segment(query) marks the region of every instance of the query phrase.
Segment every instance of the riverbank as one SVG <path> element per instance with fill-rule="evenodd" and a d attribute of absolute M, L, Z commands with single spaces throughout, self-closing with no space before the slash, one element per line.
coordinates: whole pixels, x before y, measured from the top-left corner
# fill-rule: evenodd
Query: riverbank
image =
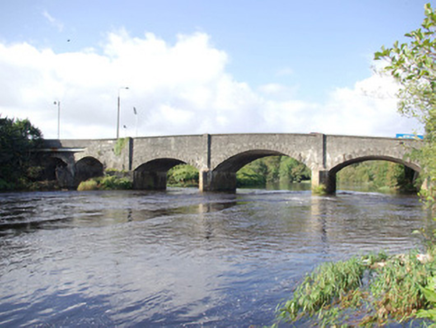
<path fill-rule="evenodd" d="M 431 309 L 436 303 L 436 292 L 432 288 L 436 262 L 434 258 L 435 251 L 433 247 L 424 254 L 420 254 L 416 251 L 412 251 L 408 254 L 393 255 L 389 256 L 385 253 L 371 254 L 360 257 L 353 257 L 349 260 L 323 264 L 310 274 L 306 276 L 304 280 L 295 290 L 292 299 L 288 301 L 281 307 L 279 317 L 287 322 L 291 322 L 305 318 L 316 317 L 318 323 L 322 326 L 384 326 L 391 323 L 400 322 L 404 323 L 423 318 L 436 318 Z"/>

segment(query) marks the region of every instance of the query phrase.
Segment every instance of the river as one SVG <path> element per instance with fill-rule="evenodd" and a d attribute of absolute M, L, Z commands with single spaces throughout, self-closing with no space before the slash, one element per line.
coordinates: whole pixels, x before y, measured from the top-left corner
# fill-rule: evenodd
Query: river
<path fill-rule="evenodd" d="M 416 248 L 423 249 L 421 237 L 411 231 L 428 224 L 429 219 L 417 197 L 364 192 L 339 192 L 334 196 L 312 196 L 309 191 L 239 190 L 235 193 L 201 193 L 195 188 L 169 188 L 166 192 L 125 191 L 0 193 L 0 326 L 28 327 L 242 327 L 270 325 L 274 322 L 276 306 L 290 297 L 297 283 L 310 271 L 322 262 L 347 258 L 355 254 L 384 250 L 391 253 L 400 253 Z"/>

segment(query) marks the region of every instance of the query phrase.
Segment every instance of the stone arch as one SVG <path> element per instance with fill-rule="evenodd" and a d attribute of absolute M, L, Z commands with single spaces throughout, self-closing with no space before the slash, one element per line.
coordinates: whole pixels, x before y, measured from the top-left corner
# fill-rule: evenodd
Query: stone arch
<path fill-rule="evenodd" d="M 80 182 L 85 181 L 91 178 L 102 176 L 104 175 L 104 167 L 102 163 L 95 158 L 90 156 L 84 157 L 75 163 L 75 175 L 74 179 L 76 187 Z"/>
<path fill-rule="evenodd" d="M 74 182 L 73 175 L 67 162 L 63 158 L 55 156 L 51 156 L 45 163 L 44 174 L 44 179 L 50 181 L 57 181 L 59 187 L 64 188 L 70 188 L 74 186 Z"/>
<path fill-rule="evenodd" d="M 378 155 L 374 156 L 363 156 L 350 159 L 338 164 L 330 170 L 332 172 L 336 174 L 339 171 L 349 165 L 362 162 L 374 160 L 385 161 L 393 162 L 399 164 L 401 164 L 405 166 L 410 168 L 419 173 L 421 169 L 417 164 L 410 162 L 408 162 L 403 159 L 393 157 L 389 156 L 383 156 Z"/>
<path fill-rule="evenodd" d="M 225 160 L 218 165 L 214 170 L 214 172 L 228 172 L 235 173 L 243 167 L 249 163 L 257 159 L 270 156 L 288 156 L 288 155 L 278 151 L 261 149 L 256 149 L 254 150 L 245 151 L 230 157 Z"/>
<path fill-rule="evenodd" d="M 342 161 L 344 162 L 338 164 L 334 167 L 329 170 L 328 175 L 328 184 L 327 188 L 330 193 L 336 191 L 336 176 L 339 171 L 346 167 L 350 165 L 367 161 L 386 161 L 395 163 L 403 165 L 411 169 L 415 172 L 415 179 L 421 171 L 421 169 L 417 164 L 403 160 L 405 159 L 396 158 L 396 157 L 376 155 L 366 156 L 356 157 L 348 160 Z"/>
<path fill-rule="evenodd" d="M 157 159 L 151 160 L 138 166 L 133 173 L 133 188 L 139 190 L 165 190 L 167 183 L 167 174 L 168 170 L 177 165 L 182 164 L 190 164 L 181 160 L 173 158 L 159 158 Z"/>
<path fill-rule="evenodd" d="M 307 166 L 301 159 L 301 156 L 297 158 L 284 152 L 276 150 L 264 149 L 253 149 L 238 153 L 225 159 L 220 163 L 216 167 L 213 171 L 207 172 L 205 176 L 203 176 L 203 184 L 200 183 L 203 189 L 213 191 L 235 191 L 237 186 L 236 174 L 240 169 L 254 160 L 270 156 L 285 156 L 293 158 Z"/>
<path fill-rule="evenodd" d="M 40 154 L 33 165 L 42 167 L 40 171 L 35 179 L 37 181 L 48 181 L 52 183 L 56 181 L 58 186 L 61 188 L 74 188 L 74 158 L 72 154 L 58 153 L 45 152 Z"/>
<path fill-rule="evenodd" d="M 60 157 L 56 156 L 49 156 L 45 155 L 47 156 L 41 156 L 39 160 L 39 162 L 43 168 L 40 173 L 37 180 L 53 181 L 57 180 L 56 175 L 57 169 L 60 168 L 66 168 L 68 165 L 64 159 Z"/>

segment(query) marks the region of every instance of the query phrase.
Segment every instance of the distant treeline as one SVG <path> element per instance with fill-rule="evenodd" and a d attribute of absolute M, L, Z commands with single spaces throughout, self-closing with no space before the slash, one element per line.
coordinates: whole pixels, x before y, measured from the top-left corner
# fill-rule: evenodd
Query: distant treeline
<path fill-rule="evenodd" d="M 337 184 L 364 185 L 370 188 L 378 189 L 415 190 L 415 186 L 413 185 L 414 171 L 399 164 L 385 161 L 368 161 L 350 165 L 337 173 Z M 237 172 L 237 187 L 263 187 L 270 183 L 281 183 L 310 181 L 311 177 L 311 173 L 308 167 L 294 159 L 286 156 L 270 156 L 253 161 L 245 166 Z M 177 165 L 168 172 L 168 184 L 172 186 L 197 186 L 199 178 L 198 170 L 191 166 L 187 165 Z"/>
<path fill-rule="evenodd" d="M 237 172 L 237 187 L 245 187 L 264 186 L 268 183 L 291 182 L 300 182 L 304 180 L 311 180 L 311 173 L 308 167 L 294 159 L 286 156 L 271 156 L 263 158 L 254 161 L 245 166 Z"/>
<path fill-rule="evenodd" d="M 416 190 L 416 186 L 414 184 L 414 171 L 402 165 L 391 162 L 383 161 L 368 161 L 351 165 L 338 172 L 337 177 L 337 184 L 343 184 L 364 185 L 376 189 L 380 189 L 387 188 L 402 191 L 412 191 Z"/>

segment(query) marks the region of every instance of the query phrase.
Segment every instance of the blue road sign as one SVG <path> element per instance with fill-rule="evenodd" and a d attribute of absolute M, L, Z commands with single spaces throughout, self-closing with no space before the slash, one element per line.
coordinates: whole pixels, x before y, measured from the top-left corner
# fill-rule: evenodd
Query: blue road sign
<path fill-rule="evenodd" d="M 422 139 L 424 138 L 423 135 L 409 134 L 396 134 L 396 138 L 405 139 Z"/>

